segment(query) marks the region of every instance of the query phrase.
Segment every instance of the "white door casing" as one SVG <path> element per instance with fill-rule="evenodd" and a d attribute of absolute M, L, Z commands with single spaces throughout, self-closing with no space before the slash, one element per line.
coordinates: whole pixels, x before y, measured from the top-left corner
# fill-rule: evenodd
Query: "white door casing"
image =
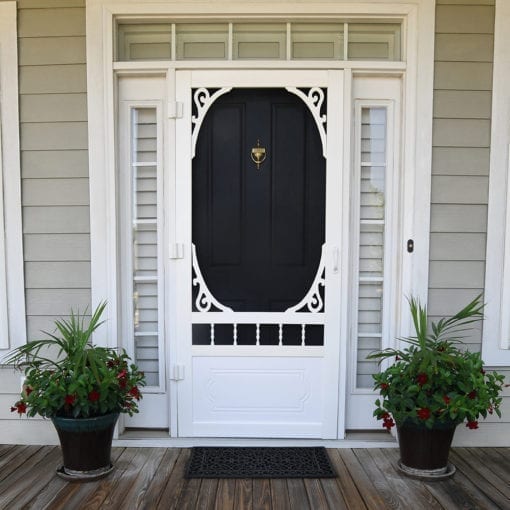
<path fill-rule="evenodd" d="M 344 1 L 317 2 L 270 2 L 229 4 L 221 2 L 208 4 L 206 9 L 187 2 L 150 3 L 119 0 L 87 0 L 87 64 L 91 235 L 91 267 L 92 304 L 108 299 L 106 344 L 113 347 L 122 343 L 121 323 L 124 319 L 119 298 L 120 275 L 117 270 L 120 253 L 117 243 L 118 203 L 116 180 L 116 82 L 119 75 L 148 75 L 168 73 L 167 88 L 169 105 L 173 104 L 175 82 L 170 76 L 177 69 L 208 68 L 213 76 L 215 68 L 239 70 L 258 69 L 344 69 L 346 91 L 349 86 L 351 74 L 403 76 L 402 159 L 402 189 L 397 250 L 400 254 L 400 287 L 395 298 L 396 308 L 395 327 L 397 336 L 404 336 L 410 332 L 410 320 L 400 311 L 406 308 L 405 295 L 414 294 L 426 300 L 428 276 L 428 234 L 429 230 L 434 26 L 434 4 L 428 0 L 376 0 L 364 3 Z M 339 62 L 232 61 L 216 62 L 114 62 L 113 40 L 116 16 L 143 17 L 150 13 L 157 15 L 193 17 L 212 20 L 219 15 L 234 20 L 242 13 L 275 19 L 289 14 L 311 18 L 317 16 L 362 16 L 367 20 L 391 16 L 404 21 L 403 62 Z M 180 359 L 180 351 L 176 348 L 177 326 L 174 320 L 178 315 L 180 299 L 176 269 L 183 261 L 170 259 L 170 249 L 177 241 L 173 225 L 166 220 L 164 240 L 166 342 L 167 346 L 165 362 L 177 363 Z M 175 194 L 174 119 L 169 119 L 166 123 L 168 145 L 164 148 L 166 160 L 164 185 L 166 219 L 175 205 L 167 199 Z M 348 349 L 343 344 L 350 335 L 343 307 L 339 314 L 341 338 L 340 374 L 346 373 Z M 180 382 L 170 382 L 170 434 L 177 436 L 177 392 Z M 344 377 L 340 377 L 338 437 L 343 437 L 345 427 L 343 421 L 346 394 Z M 344 169 L 350 166 L 350 129 L 344 129 Z M 403 240 L 415 238 L 415 250 L 412 256 L 406 254 Z M 344 247 L 349 243 L 349 218 L 343 217 Z M 343 203 L 349 200 L 348 191 L 349 176 L 344 176 Z M 350 94 L 345 92 L 344 118 L 349 118 Z M 182 377 L 177 365 L 166 376 Z M 345 270 L 341 288 L 349 288 Z M 348 267 L 341 250 L 341 267 Z"/>
<path fill-rule="evenodd" d="M 176 346 L 177 364 L 183 367 L 183 379 L 175 383 L 178 387 L 178 436 L 253 437 L 300 437 L 337 438 L 339 380 L 346 375 L 339 372 L 341 324 L 346 315 L 341 311 L 346 305 L 346 287 L 340 284 L 345 273 L 340 252 L 342 237 L 342 169 L 343 71 L 177 71 L 176 98 L 183 103 L 183 117 L 176 123 L 177 178 L 176 182 L 177 240 L 184 245 L 183 258 L 178 261 L 176 293 L 178 297 Z M 326 188 L 325 297 L 324 313 L 304 313 L 297 318 L 296 311 L 290 309 L 283 313 L 209 311 L 192 312 L 192 300 L 191 179 L 191 165 L 194 146 L 191 127 L 200 123 L 192 121 L 192 89 L 204 89 L 202 100 L 205 110 L 212 102 L 206 89 L 218 89 L 216 97 L 234 87 L 255 87 L 285 88 L 293 93 L 302 94 L 301 89 L 327 88 L 327 94 Z M 192 345 L 192 323 L 265 324 L 297 323 L 324 323 L 324 347 L 282 346 L 244 346 Z M 314 101 L 306 97 L 312 110 Z M 316 113 L 319 131 L 322 124 Z"/>

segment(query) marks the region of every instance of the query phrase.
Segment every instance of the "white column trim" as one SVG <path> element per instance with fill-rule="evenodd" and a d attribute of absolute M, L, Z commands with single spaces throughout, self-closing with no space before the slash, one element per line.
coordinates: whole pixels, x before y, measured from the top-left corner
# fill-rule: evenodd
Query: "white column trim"
<path fill-rule="evenodd" d="M 508 174 L 510 170 L 509 157 L 510 135 L 510 94 L 508 90 L 508 82 L 510 78 L 510 33 L 507 27 L 510 22 L 510 3 L 506 0 L 496 0 L 493 80 L 489 193 L 485 286 L 486 318 L 484 324 L 482 342 L 482 357 L 487 364 L 493 366 L 510 366 L 510 208 L 508 204 L 510 194 Z"/>
<path fill-rule="evenodd" d="M 0 327 L 4 328 L 0 333 L 0 349 L 14 348 L 26 343 L 26 327 L 24 281 L 22 235 L 20 152 L 19 130 L 18 87 L 17 22 L 16 1 L 0 1 L 0 122 L 1 126 L 0 137 L 0 177 L 4 178 L 0 186 L 0 191 L 3 191 L 3 208 L 0 212 L 3 216 L 2 251 L 0 258 L 0 287 L 1 291 L 0 306 Z"/>

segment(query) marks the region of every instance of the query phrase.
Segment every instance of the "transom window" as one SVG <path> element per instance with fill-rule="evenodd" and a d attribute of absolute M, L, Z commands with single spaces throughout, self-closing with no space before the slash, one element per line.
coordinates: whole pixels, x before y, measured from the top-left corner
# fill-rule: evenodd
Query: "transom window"
<path fill-rule="evenodd" d="M 121 20 L 117 21 L 115 61 L 163 60 L 238 60 L 261 59 L 288 60 L 367 60 L 398 61 L 402 60 L 401 42 L 401 24 L 393 22 L 345 22 L 341 20 L 328 20 L 328 22 L 274 22 L 254 23 L 250 22 L 238 23 L 173 22 L 169 21 L 147 22 Z"/>

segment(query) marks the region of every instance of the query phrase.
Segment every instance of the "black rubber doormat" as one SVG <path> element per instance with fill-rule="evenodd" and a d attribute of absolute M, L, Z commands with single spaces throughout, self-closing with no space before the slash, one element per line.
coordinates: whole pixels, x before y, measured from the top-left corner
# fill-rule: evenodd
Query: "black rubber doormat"
<path fill-rule="evenodd" d="M 322 447 L 193 447 L 185 478 L 324 478 L 331 478 L 337 476 L 335 471 L 330 462 L 326 449 Z"/>

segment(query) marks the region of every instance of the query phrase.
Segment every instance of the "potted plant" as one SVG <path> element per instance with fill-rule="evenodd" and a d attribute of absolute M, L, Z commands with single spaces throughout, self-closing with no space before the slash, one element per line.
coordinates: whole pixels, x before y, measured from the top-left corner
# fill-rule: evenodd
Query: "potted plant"
<path fill-rule="evenodd" d="M 71 312 L 70 318 L 55 321 L 56 334 L 45 333 L 49 338 L 30 342 L 14 350 L 6 357 L 5 362 L 23 370 L 25 375 L 21 397 L 10 410 L 21 415 L 26 414 L 31 417 L 38 415 L 52 420 L 59 436 L 64 462 L 62 467 L 57 472 L 64 478 L 75 480 L 89 480 L 104 476 L 112 470 L 110 455 L 114 428 L 120 413 L 132 414 L 138 412 L 137 402 L 141 397 L 140 389 L 145 383 L 144 376 L 131 361 L 125 351 L 93 345 L 91 339 L 92 334 L 104 321 L 100 320 L 107 303 L 101 303 L 92 314 L 90 321 L 86 321 L 85 314 Z"/>
<path fill-rule="evenodd" d="M 383 426 L 389 430 L 396 424 L 401 456 L 399 468 L 407 474 L 420 477 L 441 478 L 453 474 L 454 468 L 448 464 L 448 454 L 456 427 L 464 421 L 469 429 L 478 429 L 478 419 L 494 413 L 501 417 L 500 407 L 504 377 L 494 372 L 485 372 L 480 354 L 463 348 L 461 338 L 475 323 L 483 319 L 481 296 L 478 296 L 454 316 L 429 323 L 426 307 L 413 297 L 409 301 L 411 313 L 416 335 L 400 339 L 408 345 L 402 349 L 387 349 L 370 354 L 368 359 L 393 360 L 392 364 L 382 371 L 374 375 L 375 385 L 381 396 L 375 403 L 374 417 L 383 421 Z"/>

